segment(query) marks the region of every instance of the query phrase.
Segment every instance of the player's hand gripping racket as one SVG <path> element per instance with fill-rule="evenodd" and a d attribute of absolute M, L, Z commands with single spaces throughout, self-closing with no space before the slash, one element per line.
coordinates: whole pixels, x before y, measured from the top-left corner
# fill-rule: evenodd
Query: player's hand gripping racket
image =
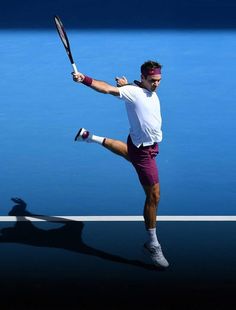
<path fill-rule="evenodd" d="M 60 16 L 55 16 L 54 19 L 57 30 L 63 44 L 65 48 L 66 52 L 68 56 L 74 71 L 74 73 L 78 73 L 78 71 L 73 59 L 72 55 L 68 38 L 66 32 L 62 23 L 59 17 Z"/>

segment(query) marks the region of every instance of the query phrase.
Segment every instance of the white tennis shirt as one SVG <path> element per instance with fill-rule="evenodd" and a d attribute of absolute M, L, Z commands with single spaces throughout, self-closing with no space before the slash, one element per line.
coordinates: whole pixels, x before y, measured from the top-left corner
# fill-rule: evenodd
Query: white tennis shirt
<path fill-rule="evenodd" d="M 120 95 L 118 98 L 125 101 L 128 118 L 130 125 L 130 135 L 133 143 L 138 147 L 142 144 L 145 146 L 151 145 L 155 142 L 162 142 L 162 129 L 161 131 L 162 121 L 160 107 L 160 102 L 156 92 L 152 92 L 138 86 L 134 85 L 126 85 L 119 88 Z"/>

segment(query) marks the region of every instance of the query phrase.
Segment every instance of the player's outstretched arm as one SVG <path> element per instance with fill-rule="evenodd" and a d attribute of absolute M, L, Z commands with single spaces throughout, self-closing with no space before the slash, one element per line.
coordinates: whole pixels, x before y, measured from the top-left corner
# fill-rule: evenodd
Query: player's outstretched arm
<path fill-rule="evenodd" d="M 72 72 L 73 78 L 73 80 L 76 82 L 81 83 L 92 88 L 93 89 L 101 93 L 115 95 L 113 96 L 118 96 L 120 95 L 118 87 L 115 87 L 111 85 L 106 82 L 93 79 L 79 72 L 77 73 Z"/>

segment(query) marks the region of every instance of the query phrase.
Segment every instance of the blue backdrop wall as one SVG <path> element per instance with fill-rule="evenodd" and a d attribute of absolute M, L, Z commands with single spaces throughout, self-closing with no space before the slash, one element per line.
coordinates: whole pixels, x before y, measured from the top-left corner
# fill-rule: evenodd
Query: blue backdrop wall
<path fill-rule="evenodd" d="M 97 1 L 95 0 L 88 0 L 84 1 L 78 0 L 69 0 L 65 1 L 59 0 L 43 0 L 39 1 L 25 0 L 21 1 L 13 0 L 1 2 L 0 23 L 0 28 L 51 28 L 50 18 L 55 14 L 61 15 L 65 20 L 68 27 L 91 28 L 118 28 L 116 29 L 134 28 L 209 28 L 213 29 L 218 28 L 235 28 L 236 25 L 235 16 L 236 5 L 234 0 L 177 0 L 157 0 L 152 2 L 131 0 L 126 1 L 106 0 Z"/>

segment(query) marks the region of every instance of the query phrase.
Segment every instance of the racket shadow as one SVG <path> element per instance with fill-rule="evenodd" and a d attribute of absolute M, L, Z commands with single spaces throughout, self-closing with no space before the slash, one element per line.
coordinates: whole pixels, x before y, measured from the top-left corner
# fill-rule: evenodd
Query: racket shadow
<path fill-rule="evenodd" d="M 121 256 L 106 252 L 87 245 L 83 240 L 82 234 L 85 226 L 84 222 L 80 221 L 76 221 L 60 218 L 53 216 L 49 216 L 34 214 L 28 211 L 26 202 L 19 198 L 13 198 L 11 199 L 15 204 L 8 214 L 11 216 L 16 216 L 17 220 L 13 227 L 8 227 L 0 229 L 0 243 L 18 243 L 40 247 L 46 247 L 63 249 L 82 254 L 98 257 L 102 259 L 114 262 L 151 270 L 160 270 L 153 265 L 137 260 L 128 259 Z M 40 228 L 33 224 L 34 223 L 25 217 L 30 217 L 49 222 L 63 224 L 63 226 L 46 230 Z"/>

